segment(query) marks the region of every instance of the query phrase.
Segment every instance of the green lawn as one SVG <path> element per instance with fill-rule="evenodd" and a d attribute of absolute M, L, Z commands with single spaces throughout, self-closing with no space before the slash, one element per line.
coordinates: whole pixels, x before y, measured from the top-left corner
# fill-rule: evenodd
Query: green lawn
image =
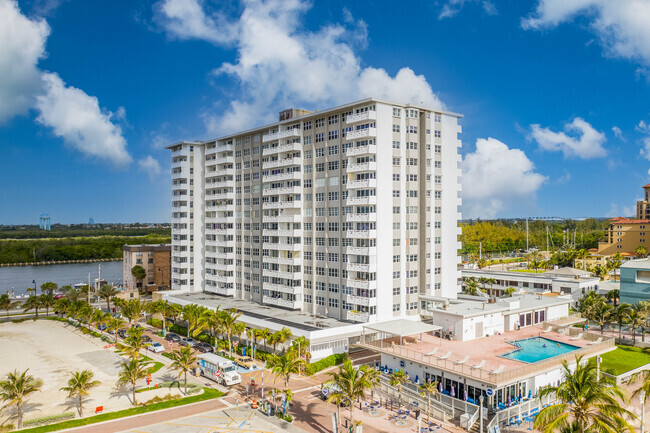
<path fill-rule="evenodd" d="M 613 371 L 616 376 L 626 372 L 650 363 L 650 354 L 644 353 L 641 348 L 625 346 L 617 346 L 617 349 L 601 355 L 602 360 L 601 365 L 601 370 L 605 372 Z"/>
<path fill-rule="evenodd" d="M 85 418 L 72 420 L 28 429 L 21 430 L 21 433 L 43 433 L 72 428 L 96 423 L 100 422 L 129 416 L 152 412 L 158 410 L 184 405 L 220 397 L 224 394 L 219 391 L 209 388 L 204 388 L 204 392 L 198 395 L 174 400 L 151 404 L 147 406 L 140 406 L 129 409 L 97 415 Z"/>

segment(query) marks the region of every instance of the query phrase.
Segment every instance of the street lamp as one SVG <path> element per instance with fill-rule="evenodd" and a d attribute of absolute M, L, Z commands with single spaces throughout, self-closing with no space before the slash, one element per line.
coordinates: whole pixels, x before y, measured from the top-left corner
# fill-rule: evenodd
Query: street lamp
<path fill-rule="evenodd" d="M 644 418 L 645 412 L 644 408 L 645 398 L 645 391 L 641 390 L 639 394 L 639 401 L 641 405 L 641 433 L 644 433 Z"/>

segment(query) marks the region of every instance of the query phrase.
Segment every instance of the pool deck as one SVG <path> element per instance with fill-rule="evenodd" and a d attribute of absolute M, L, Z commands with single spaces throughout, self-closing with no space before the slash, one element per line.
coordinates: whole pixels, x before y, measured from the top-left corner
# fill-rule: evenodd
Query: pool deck
<path fill-rule="evenodd" d="M 439 338 L 429 334 L 416 335 L 402 338 L 401 345 L 399 336 L 371 341 L 362 341 L 361 345 L 373 350 L 405 359 L 498 386 L 505 385 L 519 379 L 554 369 L 560 365 L 562 360 L 573 360 L 576 354 L 582 354 L 590 356 L 607 352 L 614 349 L 614 340 L 604 337 L 602 342 L 597 342 L 600 335 L 582 332 L 579 328 L 553 326 L 550 332 L 542 332 L 550 326 L 538 326 L 528 327 L 515 331 L 510 331 L 497 335 L 475 339 L 470 341 L 452 341 Z M 532 337 L 543 337 L 551 340 L 576 346 L 578 349 L 541 361 L 530 363 L 502 357 L 503 355 L 516 349 L 509 341 L 521 340 Z M 572 339 L 582 333 L 579 339 Z M 441 358 L 449 353 L 449 357 Z M 458 362 L 468 358 L 465 362 Z"/>

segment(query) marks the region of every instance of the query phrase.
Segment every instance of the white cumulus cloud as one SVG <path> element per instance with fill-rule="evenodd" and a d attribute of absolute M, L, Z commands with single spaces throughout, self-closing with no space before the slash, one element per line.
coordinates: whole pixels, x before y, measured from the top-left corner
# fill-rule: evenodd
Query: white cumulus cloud
<path fill-rule="evenodd" d="M 239 97 L 235 98 L 224 113 L 204 112 L 203 116 L 207 129 L 214 134 L 230 132 L 274 119 L 278 110 L 286 108 L 321 108 L 371 96 L 441 108 L 443 104 L 424 77 L 407 68 L 401 68 L 394 77 L 383 69 L 363 66 L 356 49 L 367 42 L 367 25 L 361 20 L 354 20 L 348 10 L 342 11 L 342 23 L 326 25 L 316 31 L 303 29 L 304 15 L 312 5 L 304 0 L 243 0 L 241 14 L 237 17 L 206 13 L 206 6 L 198 0 L 161 0 L 155 7 L 159 14 L 158 21 L 170 35 L 183 38 L 191 37 L 225 45 L 233 44 L 237 49 L 236 61 L 223 64 L 214 71 L 215 75 L 233 77 L 240 85 Z M 194 33 L 190 36 L 188 30 L 194 21 L 200 21 L 208 19 L 209 24 L 201 26 L 211 31 Z M 178 13 L 170 15 L 170 8 L 180 2 L 193 11 L 188 17 Z M 227 35 L 223 41 L 218 40 L 211 30 Z"/>
<path fill-rule="evenodd" d="M 565 22 L 570 22 L 579 16 L 585 16 L 588 21 L 591 31 L 598 37 L 608 56 L 624 58 L 639 62 L 645 65 L 650 65 L 650 26 L 647 22 L 650 18 L 650 1 L 646 0 L 539 0 L 534 13 L 522 20 L 522 27 L 526 29 L 541 29 L 553 27 Z"/>
<path fill-rule="evenodd" d="M 448 2 L 444 4 L 440 13 L 437 19 L 451 18 L 458 14 L 465 5 L 469 3 L 474 3 L 479 4 L 488 15 L 496 15 L 498 12 L 493 2 L 489 0 L 448 0 Z"/>
<path fill-rule="evenodd" d="M 627 141 L 623 134 L 622 130 L 618 127 L 613 125 L 612 130 L 617 138 L 622 141 L 625 142 Z"/>
<path fill-rule="evenodd" d="M 0 124 L 17 115 L 26 113 L 33 105 L 35 96 L 39 93 L 41 86 L 40 72 L 37 66 L 39 60 L 45 56 L 45 44 L 50 31 L 48 24 L 43 20 L 31 20 L 22 14 L 16 1 L 11 0 L 0 0 Z"/>
<path fill-rule="evenodd" d="M 148 174 L 150 178 L 154 178 L 156 176 L 161 173 L 161 168 L 158 160 L 154 158 L 150 155 L 142 159 L 138 160 L 138 165 L 140 169 L 144 171 Z"/>
<path fill-rule="evenodd" d="M 81 90 L 70 86 L 66 85 L 56 73 L 43 73 L 42 78 L 45 84 L 45 92 L 37 97 L 36 107 L 40 113 L 36 119 L 38 123 L 52 128 L 55 135 L 62 137 L 66 145 L 88 156 L 108 161 L 117 166 L 123 166 L 131 163 L 131 158 L 126 149 L 126 141 L 122 135 L 121 127 L 111 122 L 112 113 L 102 111 L 96 97 L 90 96 Z"/>
<path fill-rule="evenodd" d="M 155 5 L 156 19 L 167 31 L 169 35 L 181 39 L 196 39 L 205 40 L 217 44 L 227 43 L 232 42 L 236 35 L 237 30 L 224 16 L 217 13 L 209 15 L 205 12 L 202 0 L 166 0 Z"/>
<path fill-rule="evenodd" d="M 642 147 L 640 151 L 640 155 L 644 158 L 650 161 L 650 125 L 643 120 L 642 119 L 635 128 L 638 131 L 646 135 L 641 141 Z"/>
<path fill-rule="evenodd" d="M 462 178 L 463 216 L 469 218 L 492 218 L 505 211 L 517 210 L 516 206 L 534 206 L 537 191 L 548 178 L 536 172 L 534 165 L 522 150 L 509 148 L 505 143 L 493 138 L 477 139 L 475 152 L 465 155 L 462 164 Z"/>
<path fill-rule="evenodd" d="M 606 140 L 605 134 L 594 129 L 590 124 L 577 116 L 572 122 L 566 123 L 564 127 L 565 131 L 577 134 L 576 136 L 570 136 L 563 132 L 556 132 L 552 131 L 548 128 L 543 128 L 538 124 L 531 125 L 531 136 L 538 144 L 540 148 L 549 151 L 562 151 L 565 157 L 577 157 L 583 159 L 590 159 L 607 156 L 607 152 L 603 145 Z"/>

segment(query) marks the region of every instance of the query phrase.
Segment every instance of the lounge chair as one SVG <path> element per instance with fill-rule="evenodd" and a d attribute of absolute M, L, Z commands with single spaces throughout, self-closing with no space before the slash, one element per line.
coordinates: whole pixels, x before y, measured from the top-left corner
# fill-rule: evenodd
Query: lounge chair
<path fill-rule="evenodd" d="M 459 360 L 454 363 L 458 364 L 463 364 L 469 360 L 469 355 L 467 355 L 461 360 Z"/>
<path fill-rule="evenodd" d="M 439 357 L 439 359 L 446 359 L 450 357 L 452 353 L 450 350 L 449 352 L 446 352 L 448 353 L 444 355 Z"/>
<path fill-rule="evenodd" d="M 479 364 L 472 366 L 473 369 L 480 369 L 484 367 L 486 363 L 486 360 L 481 360 Z"/>
<path fill-rule="evenodd" d="M 545 330 L 541 331 L 544 333 L 547 333 L 551 331 L 552 330 L 552 326 L 548 326 Z"/>
<path fill-rule="evenodd" d="M 504 365 L 500 365 L 497 369 L 492 371 L 493 374 L 498 374 L 504 371 Z"/>
<path fill-rule="evenodd" d="M 602 342 L 602 337 L 600 337 L 595 341 L 593 341 L 589 343 L 590 345 L 599 344 Z"/>
<path fill-rule="evenodd" d="M 434 348 L 431 352 L 425 353 L 425 356 L 431 356 L 435 354 L 438 350 L 437 346 L 436 348 Z"/>
<path fill-rule="evenodd" d="M 578 340 L 582 338 L 583 334 L 584 333 L 579 333 L 579 334 L 571 338 L 571 340 Z"/>

